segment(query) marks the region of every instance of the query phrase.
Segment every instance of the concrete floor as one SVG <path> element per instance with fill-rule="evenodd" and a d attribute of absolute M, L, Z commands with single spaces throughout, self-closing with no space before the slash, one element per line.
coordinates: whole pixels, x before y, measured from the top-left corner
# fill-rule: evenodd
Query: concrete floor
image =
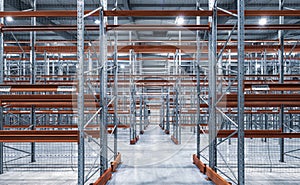
<path fill-rule="evenodd" d="M 170 135 L 165 135 L 159 126 L 150 126 L 140 138 L 141 138 L 136 145 L 129 146 L 125 144 L 120 146 L 120 151 L 122 155 L 122 160 L 123 162 L 117 173 L 114 174 L 112 180 L 108 183 L 111 185 L 142 185 L 157 185 L 159 184 L 174 185 L 211 184 L 214 184 L 205 180 L 205 176 L 201 174 L 192 162 L 192 155 L 195 151 L 195 145 L 193 141 L 186 142 L 181 145 L 175 145 L 170 139 Z M 193 140 L 193 137 L 189 138 Z"/>
<path fill-rule="evenodd" d="M 248 173 L 246 175 L 246 184 L 249 185 L 299 185 L 300 183 L 300 173 L 285 173 L 283 169 L 282 172 L 264 173 L 254 173 L 256 172 Z"/>
<path fill-rule="evenodd" d="M 40 184 L 47 185 L 73 185 L 77 183 L 77 174 L 78 173 L 69 171 L 70 172 L 34 172 L 31 171 L 27 172 L 7 172 L 4 174 L 0 175 L 0 184 L 3 185 L 42 185 Z"/>
<path fill-rule="evenodd" d="M 118 172 L 113 174 L 113 177 L 109 184 L 124 185 L 131 185 L 150 184 L 154 185 L 161 184 L 173 185 L 194 184 L 214 184 L 205 180 L 205 176 L 201 174 L 197 168 L 192 164 L 192 155 L 195 151 L 194 136 L 190 134 L 188 137 L 184 137 L 185 142 L 180 145 L 176 145 L 171 141 L 170 136 L 165 134 L 160 128 L 159 126 L 149 126 L 136 145 L 129 145 L 129 139 L 128 130 L 120 130 L 118 146 L 119 150 L 122 155 L 122 164 L 118 170 Z M 47 160 L 47 154 L 45 158 L 41 158 L 38 162 L 20 166 L 19 168 L 14 169 L 10 169 L 0 176 L 0 185 L 36 185 L 40 184 L 51 185 L 73 185 L 77 183 L 77 171 L 72 171 L 72 168 L 52 169 L 48 172 L 47 169 L 37 169 L 38 165 L 43 164 L 43 160 Z M 53 153 L 58 151 L 63 145 L 56 145 L 44 150 L 47 152 Z M 112 146 L 112 137 L 109 137 L 110 146 Z M 94 181 L 97 177 L 94 177 L 87 184 Z M 47 164 L 52 161 L 54 163 L 54 159 L 50 158 Z M 74 161 L 74 165 L 76 166 L 76 157 L 73 157 Z M 64 163 L 57 158 L 57 163 Z M 61 148 L 66 151 L 71 148 Z M 77 149 L 74 146 L 72 150 Z M 77 153 L 73 151 L 72 155 Z M 49 157 L 53 156 L 48 153 Z M 67 158 L 69 156 L 63 156 Z M 36 168 L 30 168 L 34 166 Z M 65 161 L 66 163 L 70 161 Z"/>
<path fill-rule="evenodd" d="M 129 129 L 119 130 L 119 139 L 118 146 L 119 150 L 122 155 L 122 164 L 109 183 L 111 185 L 141 185 L 139 184 L 152 185 L 163 184 L 168 185 L 199 184 L 203 185 L 212 183 L 205 180 L 205 176 L 201 174 L 197 168 L 192 163 L 192 154 L 196 152 L 195 139 L 195 134 L 188 128 L 182 129 L 182 141 L 181 145 L 175 145 L 171 140 L 169 135 L 164 134 L 160 127 L 156 126 L 149 126 L 136 145 L 129 145 Z M 52 185 L 73 185 L 77 183 L 76 158 L 77 149 L 76 144 L 72 145 L 68 144 L 48 144 L 47 143 L 38 147 L 40 159 L 35 163 L 28 163 L 28 157 L 24 160 L 13 162 L 12 164 L 20 163 L 19 167 L 15 168 L 8 168 L 3 175 L 0 175 L 0 185 L 35 185 L 39 184 Z M 300 160 L 286 156 L 286 163 L 278 163 L 278 140 L 270 140 L 266 143 L 258 139 L 247 139 L 245 145 L 247 154 L 245 159 L 252 168 L 246 168 L 246 185 L 296 185 L 300 184 Z M 226 142 L 218 147 L 225 160 L 230 162 L 236 175 L 236 141 L 232 139 L 232 144 L 228 145 Z M 299 140 L 286 139 L 286 151 L 299 148 Z M 226 168 L 220 156 L 218 156 L 218 164 L 227 175 L 231 174 Z M 20 153 L 10 150 L 6 157 L 6 161 L 10 155 L 13 159 Z M 205 136 L 201 136 L 201 148 L 207 144 Z M 87 150 L 91 161 L 94 154 L 89 150 Z M 112 146 L 113 137 L 109 136 L 109 146 Z M 41 166 L 46 166 L 53 163 L 55 166 L 44 168 L 38 168 Z M 300 151 L 294 151 L 292 155 L 299 156 Z M 98 175 L 95 175 L 88 184 L 96 179 Z M 58 165 L 62 165 L 58 168 L 53 168 Z M 203 155 L 208 155 L 206 150 Z M 19 149 L 22 145 L 17 145 Z M 60 150 L 62 152 L 57 154 Z"/>

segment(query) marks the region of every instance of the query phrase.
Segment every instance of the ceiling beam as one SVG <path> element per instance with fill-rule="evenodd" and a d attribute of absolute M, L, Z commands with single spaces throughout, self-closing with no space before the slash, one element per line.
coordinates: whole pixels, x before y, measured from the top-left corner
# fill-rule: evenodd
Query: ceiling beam
<path fill-rule="evenodd" d="M 31 5 L 23 2 L 24 1 L 19 1 L 19 3 L 15 3 L 14 1 L 8 0 L 10 1 L 6 1 L 7 5 L 11 6 L 11 7 L 21 11 L 25 8 L 26 9 L 30 9 L 31 7 Z M 48 18 L 46 17 L 42 17 L 44 18 L 37 18 L 37 22 L 40 24 L 45 25 L 51 25 L 55 26 L 58 24 L 56 24 Z M 76 40 L 76 37 L 68 32 L 64 31 L 65 32 L 54 32 L 58 35 L 66 39 L 71 40 Z"/>
<path fill-rule="evenodd" d="M 123 0 L 123 5 L 126 10 L 132 10 L 132 8 L 130 4 L 130 0 Z M 136 22 L 135 18 L 131 17 L 133 16 L 128 16 L 128 18 L 130 22 L 130 24 L 135 24 Z M 137 31 L 132 32 L 135 34 L 137 40 L 139 40 L 139 36 Z"/>

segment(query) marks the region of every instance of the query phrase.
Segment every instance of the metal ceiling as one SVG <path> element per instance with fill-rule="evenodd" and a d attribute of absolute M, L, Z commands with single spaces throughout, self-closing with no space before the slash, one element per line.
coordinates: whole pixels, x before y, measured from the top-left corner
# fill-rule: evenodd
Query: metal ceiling
<path fill-rule="evenodd" d="M 128 43 L 121 41 L 134 41 L 136 45 L 190 45 L 195 46 L 195 42 L 189 42 L 196 40 L 196 32 L 187 29 L 182 31 L 160 30 L 150 30 L 139 31 L 118 31 L 118 37 L 119 45 L 128 45 Z M 196 0 L 154 0 L 150 1 L 142 0 L 118 0 L 117 10 L 196 10 Z M 159 25 L 163 26 L 168 25 L 176 25 L 175 21 L 177 17 L 118 17 L 118 25 L 139 25 L 143 24 Z M 61 31 L 59 32 L 47 31 L 37 32 L 37 41 L 46 41 L 37 43 L 40 45 L 53 46 L 57 45 L 55 41 L 68 40 L 76 41 L 76 31 Z M 76 10 L 77 4 L 77 0 L 37 0 L 37 11 L 50 10 Z M 263 40 L 278 40 L 278 30 L 255 30 L 245 30 L 245 40 L 261 40 L 255 43 L 247 42 L 246 45 L 252 45 L 263 44 Z M 279 10 L 279 0 L 249 0 L 245 2 L 247 10 Z M 37 17 L 37 25 L 41 26 L 46 25 L 50 26 L 63 25 L 76 25 L 76 17 Z M 31 11 L 30 0 L 11 0 L 5 2 L 5 11 Z M 167 61 L 150 61 L 144 60 L 142 63 L 144 73 L 151 73 L 159 71 L 166 74 L 166 65 Z M 16 39 L 19 42 L 28 41 L 30 37 L 30 32 L 13 32 L 14 36 L 9 32 L 5 32 L 5 41 L 12 41 Z M 218 7 L 227 10 L 236 10 L 237 0 L 223 0 L 218 2 Z M 232 16 L 222 16 L 218 18 L 218 25 L 234 25 L 237 21 L 236 17 Z M 30 25 L 30 18 L 14 18 L 14 22 L 6 22 L 6 25 L 13 26 Z M 300 9 L 300 0 L 285 0 L 285 9 Z M 300 38 L 299 30 L 285 30 L 285 39 L 291 39 L 296 40 Z M 93 10 L 99 7 L 99 0 L 85 0 L 85 10 Z M 98 31 L 86 31 L 85 39 L 92 42 L 98 39 L 99 35 Z M 250 16 L 245 19 L 245 25 L 257 25 L 261 16 Z M 218 30 L 217 40 L 226 40 L 230 30 Z M 290 16 L 284 19 L 285 24 L 299 24 L 299 18 Z M 184 17 L 184 25 L 196 25 L 196 17 Z M 267 25 L 279 24 L 279 17 L 265 17 L 267 20 Z M 181 66 L 186 72 L 190 72 L 192 61 L 184 61 Z M 95 21 L 97 17 L 92 16 L 85 19 L 85 25 L 96 25 Z M 200 36 L 201 40 L 208 40 L 208 35 L 206 30 L 200 30 Z M 200 0 L 200 7 L 208 11 L 208 0 Z M 108 31 L 108 45 L 112 45 L 114 31 Z M 165 56 L 169 53 L 160 54 L 141 54 L 142 57 Z M 208 17 L 200 17 L 200 25 L 208 25 Z M 114 0 L 108 1 L 108 10 L 114 9 L 115 4 Z M 108 17 L 108 25 L 114 25 L 113 17 Z M 237 31 L 234 31 L 231 38 L 233 40 L 237 40 Z M 193 57 L 193 54 L 187 54 L 182 57 Z M 203 52 L 202 56 L 207 58 L 207 54 Z M 65 45 L 62 41 L 58 45 Z M 207 46 L 207 43 L 202 44 Z"/>
<path fill-rule="evenodd" d="M 195 10 L 195 0 L 154 0 L 150 1 L 140 0 L 118 0 L 118 9 L 123 10 Z M 160 24 L 158 25 L 175 24 L 176 18 L 172 17 L 119 17 L 119 25 L 138 24 Z M 76 0 L 37 0 L 37 10 L 76 10 Z M 132 40 L 153 40 L 157 39 L 174 40 L 178 40 L 178 34 L 174 31 L 136 31 L 133 35 Z M 246 2 L 246 8 L 249 10 L 278 10 L 278 0 L 250 0 Z M 48 17 L 50 18 L 37 18 L 37 25 L 76 25 L 76 19 L 74 18 Z M 76 40 L 76 33 L 64 32 L 49 32 L 45 33 L 37 33 L 37 40 L 46 40 L 50 38 L 59 40 L 63 39 L 72 40 Z M 14 11 L 18 10 L 23 11 L 30 11 L 30 0 L 10 0 L 5 2 L 5 11 Z M 277 31 L 270 31 L 252 30 L 250 31 L 246 31 L 246 39 L 273 39 L 277 37 Z M 236 10 L 236 0 L 226 0 L 218 2 L 218 7 L 228 10 Z M 285 3 L 285 9 L 300 9 L 300 1 L 294 0 L 287 0 Z M 15 18 L 15 22 L 7 22 L 7 25 L 30 25 L 30 20 L 23 18 Z M 236 21 L 236 17 L 220 17 L 217 24 L 234 24 Z M 90 10 L 97 9 L 99 1 L 95 0 L 87 0 L 85 3 L 85 9 Z M 182 33 L 182 40 L 195 40 L 195 32 L 187 31 Z M 299 19 L 296 17 L 285 17 L 285 24 L 299 24 Z M 258 20 L 262 17 L 246 17 L 246 21 L 245 24 L 258 24 Z M 295 38 L 295 31 L 291 30 L 292 31 L 285 31 L 286 39 L 299 39 L 298 34 Z M 218 40 L 226 39 L 229 31 L 218 31 Z M 29 34 L 20 33 L 14 33 L 19 40 L 28 40 Z M 276 17 L 267 17 L 268 21 L 267 24 L 278 24 L 280 18 Z M 184 17 L 185 21 L 184 24 L 196 24 L 195 17 Z M 86 20 L 86 24 L 95 24 L 96 17 L 88 17 Z M 208 9 L 208 0 L 203 0 L 201 3 L 201 7 L 206 10 Z M 128 40 L 128 34 L 120 33 L 119 40 Z M 108 1 L 108 9 L 114 9 L 114 1 Z M 207 17 L 203 17 L 200 24 L 207 25 L 208 21 Z M 10 33 L 8 33 L 5 40 L 9 40 L 12 39 Z M 113 24 L 113 18 L 109 16 L 109 24 Z M 236 33 L 234 33 L 232 38 L 236 39 Z M 93 32 L 89 35 L 93 38 Z"/>

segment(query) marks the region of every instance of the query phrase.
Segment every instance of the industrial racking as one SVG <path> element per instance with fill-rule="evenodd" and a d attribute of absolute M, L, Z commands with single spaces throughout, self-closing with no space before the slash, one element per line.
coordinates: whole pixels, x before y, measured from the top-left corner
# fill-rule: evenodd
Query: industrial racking
<path fill-rule="evenodd" d="M 192 160 L 208 178 L 217 184 L 244 184 L 248 181 L 245 175 L 254 168 L 273 170 L 287 168 L 299 174 L 299 120 L 300 90 L 299 83 L 300 73 L 298 35 L 299 25 L 293 22 L 300 16 L 300 10 L 286 8 L 287 1 L 279 0 L 278 9 L 254 10 L 247 8 L 242 0 L 225 3 L 212 0 L 206 2 L 195 0 L 193 10 L 120 10 L 117 0 L 112 4 L 104 0 L 99 1 L 92 10 L 84 7 L 90 5 L 88 1 L 76 0 L 76 7 L 65 5 L 67 10 L 56 9 L 38 10 L 36 0 L 29 1 L 30 11 L 5 11 L 5 0 L 0 0 L 1 33 L 0 38 L 0 121 L 0 175 L 11 169 L 34 168 L 47 170 L 56 165 L 62 168 L 75 168 L 77 173 L 77 184 L 89 183 L 102 184 L 107 182 L 121 160 L 118 145 L 119 132 L 128 134 L 128 144 L 135 145 L 144 133 L 148 125 L 159 125 L 175 144 L 180 146 L 184 141 L 183 134 L 195 135 L 196 150 Z M 183 25 L 167 24 L 122 24 L 123 18 L 175 18 L 180 16 L 189 17 L 192 23 Z M 142 40 L 137 37 L 137 31 L 175 32 L 175 39 L 167 40 L 154 38 Z M 254 18 L 270 16 L 276 24 L 265 25 L 247 24 L 248 18 Z M 3 20 L 9 16 L 29 21 L 31 25 L 11 25 Z M 39 34 L 52 32 L 59 35 L 59 39 L 37 40 Z M 278 34 L 275 38 L 262 38 L 257 36 L 260 32 L 271 35 Z M 16 33 L 29 33 L 29 37 L 18 41 Z M 68 19 L 71 24 L 54 24 L 56 20 Z M 226 10 L 223 6 L 233 4 L 235 8 Z M 272 153 L 277 159 L 276 163 L 273 159 L 266 160 Z M 289 31 L 294 34 L 287 39 L 284 34 Z M 98 20 L 99 24 L 90 24 L 94 17 Z M 184 40 L 186 32 L 194 36 Z M 285 24 L 285 18 L 292 22 Z M 69 157 L 67 161 L 63 162 L 65 156 Z M 48 26 L 49 19 L 53 25 Z M 19 1 L 24 5 L 27 1 Z"/>

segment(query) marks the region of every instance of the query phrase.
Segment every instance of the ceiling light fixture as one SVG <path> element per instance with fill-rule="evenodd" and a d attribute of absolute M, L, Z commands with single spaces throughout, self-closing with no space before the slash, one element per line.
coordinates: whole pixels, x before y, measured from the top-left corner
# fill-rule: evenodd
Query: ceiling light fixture
<path fill-rule="evenodd" d="M 11 16 L 7 16 L 9 17 L 6 17 L 6 21 L 11 22 L 14 20 Z"/>
<path fill-rule="evenodd" d="M 267 19 L 265 18 L 261 18 L 259 21 L 259 25 L 266 25 L 267 21 Z"/>
<path fill-rule="evenodd" d="M 176 17 L 175 24 L 180 25 L 182 25 L 184 22 L 184 18 L 182 17 Z"/>
<path fill-rule="evenodd" d="M 255 69 L 259 69 L 261 66 L 260 64 L 256 63 L 255 67 L 257 68 Z"/>

